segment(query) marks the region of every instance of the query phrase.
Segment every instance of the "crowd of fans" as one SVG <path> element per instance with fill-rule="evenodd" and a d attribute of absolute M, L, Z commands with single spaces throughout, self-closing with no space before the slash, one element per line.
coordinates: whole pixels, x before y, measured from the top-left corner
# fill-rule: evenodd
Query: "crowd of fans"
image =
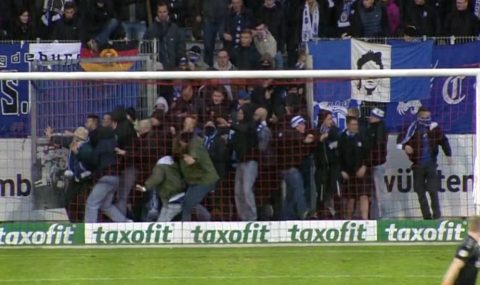
<path fill-rule="evenodd" d="M 443 36 L 479 36 L 480 0 L 313 0 L 78 0 L 74 1 L 62 0 L 2 0 L 0 4 L 0 40 L 56 40 L 81 41 L 96 52 L 110 40 L 123 39 L 131 40 L 154 39 L 159 41 L 159 59 L 163 69 L 203 69 L 214 68 L 214 53 L 216 43 L 221 40 L 224 51 L 231 59 L 231 69 L 262 69 L 262 62 L 267 62 L 276 69 L 302 67 L 301 55 L 305 43 L 317 37 L 347 38 L 352 37 Z M 186 40 L 203 40 L 204 52 L 198 47 L 187 52 L 185 46 Z M 196 64 L 203 53 L 203 65 Z"/>
<path fill-rule="evenodd" d="M 201 85 L 197 82 L 184 82 L 176 88 L 178 94 L 171 96 L 171 102 L 160 95 L 150 116 L 146 118 L 138 118 L 135 109 L 119 107 L 100 118 L 95 114 L 88 115 L 84 126 L 62 136 L 53 136 L 53 129 L 47 129 L 46 133 L 52 143 L 70 150 L 65 176 L 69 177 L 66 193 L 66 205 L 83 198 L 77 194 L 85 189 L 88 196 L 85 202 L 85 222 L 97 222 L 100 212 L 115 222 L 157 220 L 163 222 L 179 219 L 186 221 L 193 219 L 207 221 L 212 219 L 211 211 L 218 205 L 229 205 L 229 201 L 214 202 L 222 196 L 217 190 L 232 192 L 235 208 L 225 210 L 235 212 L 234 218 L 244 221 L 279 219 L 336 218 L 350 219 L 354 217 L 365 219 L 387 217 L 392 214 L 391 209 L 375 200 L 378 192 L 386 193 L 384 179 L 388 136 L 384 121 L 385 112 L 377 106 L 365 107 L 362 115 L 357 107 L 348 110 L 346 131 L 338 128 L 330 111 L 321 110 L 316 119 L 317 127 L 313 127 L 306 108 L 304 85 L 295 83 L 281 85 L 271 80 L 260 80 L 247 86 L 239 85 L 226 86 L 218 82 Z M 450 157 L 451 151 L 448 141 L 438 124 L 431 121 L 431 113 L 422 107 L 418 114 L 418 118 L 398 139 L 399 145 L 411 159 L 415 185 L 424 219 L 439 218 L 441 214 L 437 193 L 439 189 L 437 167 L 438 145 Z M 271 189 L 268 194 L 271 199 L 260 200 L 256 188 Z M 313 183 L 317 191 L 316 201 L 309 201 L 309 188 Z M 144 207 L 143 214 L 131 214 L 135 206 Z M 143 194 L 144 201 L 130 199 Z M 315 180 L 310 180 L 312 168 L 316 169 L 314 174 Z M 432 212 L 426 197 L 430 193 Z M 206 203 L 206 196 L 214 203 Z"/>

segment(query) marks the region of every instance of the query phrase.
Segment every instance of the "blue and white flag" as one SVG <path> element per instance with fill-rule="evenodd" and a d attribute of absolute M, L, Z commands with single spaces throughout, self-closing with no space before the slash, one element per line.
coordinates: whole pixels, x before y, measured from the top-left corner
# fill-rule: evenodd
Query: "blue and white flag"
<path fill-rule="evenodd" d="M 444 131 L 451 134 L 463 134 L 475 132 L 475 77 L 468 77 L 460 76 L 442 77 L 436 77 L 431 79 L 431 97 L 427 100 L 404 100 L 397 102 L 388 104 L 387 111 L 387 125 L 391 131 L 399 131 L 407 126 L 415 119 L 415 115 L 420 106 L 424 106 L 431 110 L 433 119 L 438 122 Z M 432 65 L 436 68 L 459 68 L 478 67 L 480 64 L 480 41 L 466 44 L 434 46 Z"/>
<path fill-rule="evenodd" d="M 396 42 L 389 45 L 373 44 L 352 39 L 350 40 L 322 41 L 309 43 L 309 50 L 313 57 L 313 65 L 314 69 L 332 70 L 337 69 L 402 69 L 431 68 L 433 42 L 429 41 L 417 43 L 404 43 Z M 425 99 L 429 97 L 430 78 L 414 78 L 398 77 L 396 78 L 363 78 L 359 80 L 327 80 L 315 84 L 315 101 L 319 102 L 328 101 L 341 101 L 351 99 L 374 102 L 395 102 Z"/>
<path fill-rule="evenodd" d="M 29 119 L 30 109 L 29 82 L 25 80 L 5 80 L 0 82 L 0 138 L 27 137 L 29 133 L 30 117 Z M 24 43 L 14 43 L 6 44 L 0 44 L 0 72 L 6 71 L 11 72 L 29 72 L 29 67 L 28 56 L 27 56 L 29 45 Z"/>

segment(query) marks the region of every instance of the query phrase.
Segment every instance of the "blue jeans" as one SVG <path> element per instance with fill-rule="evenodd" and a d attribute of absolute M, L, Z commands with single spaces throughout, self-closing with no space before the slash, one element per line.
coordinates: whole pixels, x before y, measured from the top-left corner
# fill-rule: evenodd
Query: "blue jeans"
<path fill-rule="evenodd" d="M 274 58 L 275 64 L 275 69 L 279 70 L 283 70 L 284 68 L 284 59 L 283 54 L 279 51 L 278 51 Z"/>
<path fill-rule="evenodd" d="M 202 220 L 210 220 L 210 215 L 208 211 L 200 203 L 208 194 L 208 193 L 213 191 L 215 186 L 215 182 L 211 184 L 201 185 L 190 185 L 187 190 L 185 196 L 183 206 L 182 221 L 191 221 L 191 216 L 194 209 L 198 212 L 201 217 L 202 215 Z"/>
<path fill-rule="evenodd" d="M 114 198 L 115 192 L 119 185 L 120 178 L 117 176 L 112 176 L 108 175 L 100 178 L 93 188 L 87 199 L 86 203 L 85 214 L 85 223 L 93 223 L 97 222 L 98 216 L 98 211 L 100 210 L 114 222 L 126 222 L 127 218 L 119 211 L 117 207 L 112 204 Z"/>
<path fill-rule="evenodd" d="M 235 175 L 234 194 L 235 192 L 235 202 L 239 219 L 243 221 L 257 221 L 257 211 L 254 192 L 253 190 L 254 186 L 258 173 L 258 163 L 252 160 L 252 161 L 238 163 Z"/>
<path fill-rule="evenodd" d="M 119 21 L 116 19 L 112 18 L 103 26 L 99 33 L 95 36 L 95 40 L 96 40 L 99 46 L 101 46 L 107 43 L 110 38 L 111 35 L 119 25 Z"/>
<path fill-rule="evenodd" d="M 373 167 L 373 175 L 375 190 L 374 195 L 372 195 L 371 210 L 371 219 L 392 218 L 393 212 L 392 214 L 393 209 L 391 197 L 389 197 L 386 187 L 385 182 L 385 164 L 379 165 Z"/>
<path fill-rule="evenodd" d="M 119 187 L 117 196 L 116 207 L 121 211 L 123 215 L 127 215 L 127 204 L 128 198 L 132 188 L 134 187 L 136 176 L 136 171 L 135 167 L 132 166 L 127 168 L 122 172 L 122 175 L 120 179 Z"/>
<path fill-rule="evenodd" d="M 213 66 L 213 62 L 215 46 L 216 38 L 220 28 L 220 23 L 217 23 L 211 22 L 205 19 L 204 22 L 203 26 L 203 30 L 204 36 L 203 34 L 204 42 L 204 60 L 209 66 Z"/>
<path fill-rule="evenodd" d="M 123 29 L 125 30 L 127 39 L 130 40 L 138 40 L 138 41 L 142 40 L 144 35 L 146 31 L 146 24 L 144 21 L 138 22 L 132 22 L 124 21 L 126 22 L 122 22 Z"/>
<path fill-rule="evenodd" d="M 286 184 L 286 196 L 285 200 L 283 204 L 283 209 L 282 213 L 283 219 L 287 220 L 296 219 L 303 219 L 305 215 L 308 210 L 305 199 L 305 195 L 304 182 L 302 175 L 297 168 L 291 168 L 282 172 L 284 180 Z"/>

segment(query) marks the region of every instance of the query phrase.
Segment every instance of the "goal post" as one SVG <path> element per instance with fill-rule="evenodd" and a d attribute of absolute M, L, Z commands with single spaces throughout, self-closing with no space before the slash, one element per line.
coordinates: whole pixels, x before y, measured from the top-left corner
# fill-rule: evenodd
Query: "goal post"
<path fill-rule="evenodd" d="M 70 88 L 94 88 L 98 85 L 113 85 L 123 82 L 145 86 L 161 86 L 167 84 L 174 87 L 180 86 L 188 81 L 197 83 L 196 88 L 205 83 L 217 80 L 223 80 L 233 86 L 245 86 L 250 80 L 271 79 L 288 87 L 297 81 L 304 83 L 309 87 L 320 81 L 353 80 L 371 78 L 417 77 L 430 78 L 459 76 L 474 77 L 478 83 L 480 79 L 480 69 L 474 68 L 456 68 L 454 69 L 426 69 L 358 70 L 313 70 L 231 71 L 227 72 L 221 71 L 174 71 L 100 72 L 0 72 L 0 81 L 11 80 L 49 81 L 54 82 L 61 81 L 66 84 L 50 84 L 48 88 L 64 90 L 60 92 L 53 92 L 48 96 L 44 95 L 39 103 L 36 92 L 31 92 L 32 139 L 36 142 L 38 138 L 33 134 L 52 120 L 57 121 L 64 117 L 70 121 L 74 118 L 86 116 L 94 104 L 102 104 L 101 100 L 90 97 L 83 107 L 81 106 L 72 113 L 60 107 L 45 110 L 52 110 L 60 113 L 38 114 L 37 104 L 44 106 L 59 104 L 80 104 L 82 98 L 68 97 Z M 480 145 L 480 139 L 477 135 L 480 130 L 480 124 L 477 123 L 480 115 L 480 101 L 475 99 L 475 106 L 470 106 L 475 112 L 475 133 L 470 141 L 457 143 L 456 147 L 472 148 L 470 152 L 463 153 L 461 159 L 467 164 L 472 160 L 473 176 L 473 193 L 469 193 L 476 213 L 480 214 L 480 187 L 477 179 L 480 174 L 480 158 L 477 150 Z M 218 196 L 212 199 L 209 209 L 221 212 L 220 216 L 222 221 L 238 220 L 232 194 L 234 181 L 230 178 L 225 184 L 225 190 L 220 190 Z M 390 178 L 385 181 L 391 184 L 400 183 L 398 177 L 405 175 L 400 171 L 409 171 L 405 168 L 391 169 Z M 259 188 L 270 188 L 273 180 L 279 179 L 278 175 L 267 171 L 260 174 L 268 177 L 267 181 L 260 183 Z M 314 101 L 315 91 L 312 87 L 305 93 L 305 102 L 309 102 L 308 113 L 313 115 L 312 106 Z M 418 211 L 417 200 L 412 198 L 403 205 L 409 212 Z M 144 101 L 135 106 L 146 114 L 151 111 Z M 132 95 L 127 93 L 119 95 L 129 102 L 136 102 Z M 69 123 L 58 131 L 71 130 L 74 126 Z M 119 101 L 109 101 L 106 107 L 111 108 Z M 476 94 L 480 94 L 480 85 L 476 84 Z M 35 159 L 36 150 L 32 148 L 32 160 Z M 277 164 L 272 172 L 279 172 L 280 168 Z M 460 178 L 451 178 L 452 186 L 456 181 Z M 262 196 L 263 201 L 267 201 L 270 197 Z M 85 205 L 79 202 L 77 210 Z M 474 155 L 474 159 L 467 157 L 470 153 Z M 463 116 L 460 112 L 451 116 Z M 461 204 L 453 204 L 448 207 L 456 207 Z M 150 102 L 157 98 L 149 98 Z M 465 183 L 471 183 L 467 178 Z"/>

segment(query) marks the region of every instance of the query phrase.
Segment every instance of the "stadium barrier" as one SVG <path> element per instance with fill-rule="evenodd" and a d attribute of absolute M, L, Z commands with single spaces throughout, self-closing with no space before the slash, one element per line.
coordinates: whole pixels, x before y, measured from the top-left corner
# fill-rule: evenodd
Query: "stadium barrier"
<path fill-rule="evenodd" d="M 214 222 L 202 223 L 198 222 L 146 223 L 108 223 L 86 224 L 42 223 L 12 223 L 0 224 L 0 246 L 36 246 L 127 245 L 211 245 L 219 244 L 228 245 L 307 244 L 329 244 L 333 243 L 350 244 L 358 244 L 380 242 L 384 243 L 449 242 L 459 242 L 466 236 L 466 221 L 460 220 L 419 221 L 395 220 L 364 221 L 352 220 L 344 221 L 294 221 L 272 222 Z"/>

